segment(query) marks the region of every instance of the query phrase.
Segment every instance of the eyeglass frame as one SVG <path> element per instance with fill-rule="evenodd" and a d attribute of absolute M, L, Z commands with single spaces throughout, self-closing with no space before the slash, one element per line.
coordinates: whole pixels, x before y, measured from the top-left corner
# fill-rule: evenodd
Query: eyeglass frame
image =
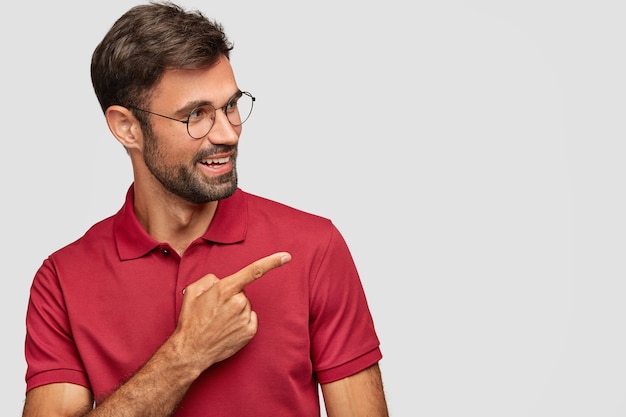
<path fill-rule="evenodd" d="M 229 99 L 225 105 L 218 108 L 215 108 L 212 104 L 208 103 L 202 104 L 195 107 L 190 111 L 186 119 L 182 120 L 177 118 L 161 114 L 131 105 L 126 106 L 126 107 L 171 120 L 185 124 L 188 135 L 193 139 L 200 139 L 208 135 L 215 123 L 215 117 L 213 120 L 210 128 L 204 135 L 197 137 L 192 136 L 189 130 L 189 126 L 191 115 L 199 108 L 208 105 L 214 109 L 214 114 L 216 114 L 219 109 L 223 111 L 227 119 L 232 126 L 241 126 L 246 121 L 247 121 L 252 112 L 256 98 L 249 92 L 240 90 L 232 96 Z M 251 98 L 252 102 L 250 111 L 245 119 L 238 124 L 233 123 L 228 116 L 226 109 L 236 97 L 241 98 L 244 94 Z"/>

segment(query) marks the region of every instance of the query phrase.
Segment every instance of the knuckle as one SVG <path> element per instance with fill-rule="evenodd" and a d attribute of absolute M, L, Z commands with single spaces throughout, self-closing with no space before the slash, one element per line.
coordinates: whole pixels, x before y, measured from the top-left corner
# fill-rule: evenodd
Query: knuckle
<path fill-rule="evenodd" d="M 232 297 L 232 301 L 235 307 L 242 310 L 246 308 L 249 302 L 246 296 L 241 293 L 239 293 Z"/>
<path fill-rule="evenodd" d="M 202 278 L 188 285 L 185 289 L 185 293 L 190 293 L 194 295 L 200 295 L 211 287 L 218 280 L 216 276 L 212 274 L 208 274 Z"/>
<path fill-rule="evenodd" d="M 260 265 L 256 264 L 253 264 L 251 267 L 251 273 L 253 278 L 256 279 L 260 278 L 264 273 L 263 270 Z"/>

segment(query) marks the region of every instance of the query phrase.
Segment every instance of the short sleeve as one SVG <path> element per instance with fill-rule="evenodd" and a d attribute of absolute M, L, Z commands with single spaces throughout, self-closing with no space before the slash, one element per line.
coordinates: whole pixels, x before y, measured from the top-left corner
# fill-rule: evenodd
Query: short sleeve
<path fill-rule="evenodd" d="M 72 332 L 61 289 L 53 264 L 50 259 L 46 259 L 34 277 L 31 287 L 26 319 L 25 355 L 27 364 L 26 380 L 27 390 L 43 385 L 52 383 L 67 382 L 90 387 L 72 336 Z"/>
<path fill-rule="evenodd" d="M 335 226 L 332 226 L 327 248 L 311 283 L 310 327 L 312 359 L 317 378 L 320 383 L 328 383 L 354 374 L 378 362 L 382 357 L 377 336 L 362 284 L 354 262 L 345 241 Z"/>

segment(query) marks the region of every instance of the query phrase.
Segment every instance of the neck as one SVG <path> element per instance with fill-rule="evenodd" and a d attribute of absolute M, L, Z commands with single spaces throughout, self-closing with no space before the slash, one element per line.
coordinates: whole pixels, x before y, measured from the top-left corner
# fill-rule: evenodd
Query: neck
<path fill-rule="evenodd" d="M 204 234 L 210 225 L 218 205 L 217 201 L 201 204 L 192 204 L 178 197 L 163 189 L 149 190 L 135 183 L 134 194 L 134 210 L 139 222 L 149 235 L 159 242 L 166 242 L 181 256 L 189 245 Z"/>

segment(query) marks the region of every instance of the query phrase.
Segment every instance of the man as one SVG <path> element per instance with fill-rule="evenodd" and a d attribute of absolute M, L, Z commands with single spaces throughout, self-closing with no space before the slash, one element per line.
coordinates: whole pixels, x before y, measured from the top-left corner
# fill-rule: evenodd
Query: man
<path fill-rule="evenodd" d="M 319 416 L 318 384 L 320 384 L 328 416 L 388 416 L 378 363 L 382 356 L 361 284 L 345 242 L 330 221 L 239 190 L 235 165 L 241 128 L 253 109 L 254 96 L 238 87 L 228 58 L 232 47 L 218 24 L 170 3 L 154 3 L 131 8 L 112 27 L 93 53 L 91 70 L 94 89 L 106 117 L 109 129 L 130 155 L 134 178 L 122 208 L 113 216 L 94 225 L 83 237 L 46 258 L 33 280 L 27 316 L 26 357 L 28 365 L 24 417 L 84 416 Z"/>

